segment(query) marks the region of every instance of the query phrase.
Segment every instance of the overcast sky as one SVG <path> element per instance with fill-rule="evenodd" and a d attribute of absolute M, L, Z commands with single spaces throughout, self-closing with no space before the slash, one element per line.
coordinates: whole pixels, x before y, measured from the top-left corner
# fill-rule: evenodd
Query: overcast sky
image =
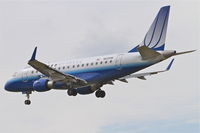
<path fill-rule="evenodd" d="M 31 96 L 32 103 L 29 107 L 24 105 L 25 96 L 20 93 L 13 93 L 4 91 L 4 83 L 11 77 L 14 72 L 19 70 L 26 66 L 29 59 L 35 46 L 38 46 L 37 58 L 44 62 L 61 61 L 69 59 L 79 58 L 106 54 L 126 52 L 138 44 L 143 40 L 144 36 L 160 8 L 166 5 L 171 5 L 168 29 L 166 41 L 166 49 L 174 49 L 179 51 L 199 49 L 199 33 L 200 29 L 199 24 L 199 2 L 192 0 L 163 1 L 157 0 L 132 0 L 127 1 L 102 0 L 94 1 L 76 0 L 72 2 L 64 0 L 0 0 L 0 58 L 1 62 L 0 77 L 0 133 L 49 133 L 62 132 L 85 133 L 189 133 L 197 133 L 199 130 L 199 87 L 199 51 L 194 53 L 175 57 L 175 61 L 170 71 L 159 75 L 148 77 L 146 82 L 138 79 L 130 79 L 128 84 L 119 82 L 115 82 L 115 86 L 106 85 L 102 88 L 107 94 L 105 99 L 97 99 L 94 94 L 86 96 L 69 97 L 65 91 L 52 91 L 41 93 L 34 92 Z M 152 71 L 165 69 L 170 60 L 168 60 L 143 71 Z"/>

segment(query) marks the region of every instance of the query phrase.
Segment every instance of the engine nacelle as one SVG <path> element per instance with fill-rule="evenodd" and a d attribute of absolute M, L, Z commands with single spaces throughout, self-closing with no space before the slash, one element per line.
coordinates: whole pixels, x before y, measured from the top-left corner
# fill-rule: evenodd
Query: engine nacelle
<path fill-rule="evenodd" d="M 36 80 L 33 84 L 33 87 L 35 91 L 42 92 L 48 91 L 54 87 L 54 82 L 52 81 L 47 80 L 49 79 L 38 79 L 40 80 Z"/>

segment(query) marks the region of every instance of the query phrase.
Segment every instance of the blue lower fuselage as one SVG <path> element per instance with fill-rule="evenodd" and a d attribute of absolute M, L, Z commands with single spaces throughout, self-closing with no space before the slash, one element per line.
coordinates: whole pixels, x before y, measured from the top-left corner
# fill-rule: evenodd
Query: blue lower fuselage
<path fill-rule="evenodd" d="M 153 64 L 152 63 L 146 62 L 147 63 L 143 63 L 137 64 L 139 63 L 127 64 L 121 65 L 119 69 L 119 67 L 115 65 L 107 67 L 99 67 L 91 69 L 87 69 L 72 71 L 69 72 L 69 71 L 64 72 L 64 73 L 73 75 L 77 77 L 85 80 L 90 84 L 101 83 L 105 83 L 109 81 L 114 80 L 132 73 L 136 72 L 149 66 Z M 40 79 L 42 75 L 37 75 L 33 76 L 32 76 L 13 78 L 6 83 L 5 88 L 8 91 L 17 92 L 21 92 L 34 91 L 33 84 L 36 80 Z"/>

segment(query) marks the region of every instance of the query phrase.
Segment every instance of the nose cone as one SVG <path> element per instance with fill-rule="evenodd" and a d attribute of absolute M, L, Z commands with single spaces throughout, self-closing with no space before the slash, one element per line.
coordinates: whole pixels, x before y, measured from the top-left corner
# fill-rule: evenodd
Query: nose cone
<path fill-rule="evenodd" d="M 15 82 L 12 80 L 8 80 L 10 81 L 7 81 L 4 87 L 5 90 L 10 91 L 14 91 L 14 90 L 15 86 L 14 88 L 15 84 L 14 86 Z"/>

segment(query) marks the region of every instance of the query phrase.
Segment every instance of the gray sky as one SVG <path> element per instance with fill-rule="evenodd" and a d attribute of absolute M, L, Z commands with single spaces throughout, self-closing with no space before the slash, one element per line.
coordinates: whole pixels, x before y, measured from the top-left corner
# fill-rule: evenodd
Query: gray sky
<path fill-rule="evenodd" d="M 144 36 L 157 13 L 160 7 L 167 5 L 171 5 L 171 9 L 169 21 L 166 45 L 166 49 L 175 49 L 179 51 L 199 49 L 199 2 L 190 0 L 180 1 L 167 1 L 161 2 L 157 0 L 139 1 L 134 0 L 126 2 L 118 0 L 118 2 L 110 1 L 87 2 L 83 0 L 74 2 L 62 0 L 51 0 L 50 2 L 38 0 L 19 1 L 15 0 L 6 1 L 0 0 L 0 51 L 1 69 L 0 84 L 2 89 L 0 91 L 0 132 L 5 133 L 48 133 L 62 132 L 87 133 L 174 133 L 180 132 L 183 133 L 194 133 L 198 132 L 199 126 L 199 86 L 198 82 L 199 78 L 199 51 L 191 54 L 176 57 L 172 68 L 169 72 L 154 76 L 148 77 L 148 81 L 144 81 L 137 79 L 130 79 L 128 84 L 116 82 L 115 86 L 111 86 L 107 85 L 103 87 L 107 94 L 106 99 L 97 99 L 94 94 L 86 96 L 68 97 L 66 91 L 57 91 L 53 90 L 45 93 L 39 93 L 35 92 L 31 95 L 32 105 L 28 107 L 24 105 L 25 96 L 20 93 L 13 93 L 4 91 L 4 85 L 14 72 L 26 66 L 34 47 L 38 45 L 38 59 L 44 62 L 48 62 L 114 53 L 122 52 L 126 52 L 141 42 Z M 165 69 L 170 60 L 168 60 L 143 71 L 152 71 Z"/>

